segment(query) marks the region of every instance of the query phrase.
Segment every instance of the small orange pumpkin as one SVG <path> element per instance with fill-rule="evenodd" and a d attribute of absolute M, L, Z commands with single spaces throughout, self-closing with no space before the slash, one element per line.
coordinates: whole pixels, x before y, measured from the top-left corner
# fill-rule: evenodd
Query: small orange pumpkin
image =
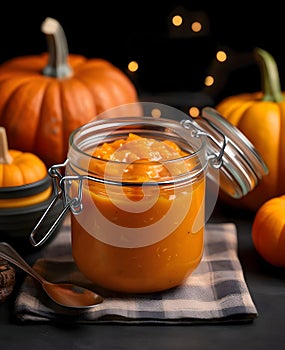
<path fill-rule="evenodd" d="M 285 267 L 285 195 L 280 195 L 282 196 L 272 198 L 264 203 L 258 210 L 255 215 L 252 227 L 252 237 L 254 245 L 259 254 L 268 262 L 274 266 Z"/>
<path fill-rule="evenodd" d="M 99 114 L 106 110 L 120 105 L 137 102 L 138 98 L 136 88 L 130 79 L 119 69 L 109 62 L 103 59 L 89 59 L 80 55 L 69 54 L 64 32 L 60 24 L 54 19 L 48 17 L 42 24 L 42 31 L 47 37 L 49 52 L 34 56 L 18 57 L 7 61 L 0 66 L 0 125 L 5 127 L 11 148 L 36 154 L 44 161 L 47 166 L 63 162 L 67 154 L 69 136 L 73 130 L 95 118 Z"/>
<path fill-rule="evenodd" d="M 0 126 L 0 187 L 7 187 L 20 186 L 36 182 L 41 180 L 47 176 L 47 169 L 43 161 L 34 154 L 27 152 L 22 152 L 17 150 L 11 149 L 9 151 L 8 147 L 7 136 L 4 128 Z"/>
<path fill-rule="evenodd" d="M 263 87 L 262 91 L 251 93 L 245 93 L 225 98 L 215 107 L 226 119 L 240 129 L 251 142 L 261 155 L 268 167 L 269 172 L 261 181 L 257 187 L 243 198 L 235 200 L 228 198 L 226 194 L 221 194 L 221 198 L 229 203 L 239 207 L 255 211 L 267 200 L 285 193 L 285 131 L 285 95 L 281 90 L 280 82 L 277 65 L 273 57 L 267 52 L 257 47 L 254 52 L 257 61 L 260 65 L 261 69 L 262 83 Z"/>

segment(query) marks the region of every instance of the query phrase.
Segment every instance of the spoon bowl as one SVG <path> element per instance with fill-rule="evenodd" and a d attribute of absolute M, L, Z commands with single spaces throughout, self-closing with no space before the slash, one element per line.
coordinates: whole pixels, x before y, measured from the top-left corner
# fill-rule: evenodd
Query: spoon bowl
<path fill-rule="evenodd" d="M 0 256 L 27 273 L 39 282 L 46 293 L 54 302 L 62 306 L 70 308 L 90 308 L 94 306 L 103 302 L 104 298 L 93 291 L 77 285 L 70 283 L 54 283 L 50 282 L 45 279 L 40 275 L 22 258 L 12 246 L 5 242 L 0 242 Z"/>

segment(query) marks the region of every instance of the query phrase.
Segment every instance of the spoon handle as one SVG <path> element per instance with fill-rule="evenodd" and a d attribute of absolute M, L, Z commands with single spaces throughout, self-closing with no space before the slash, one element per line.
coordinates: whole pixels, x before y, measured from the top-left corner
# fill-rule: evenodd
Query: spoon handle
<path fill-rule="evenodd" d="M 5 242 L 0 242 L 0 256 L 21 269 L 36 279 L 41 283 L 43 283 L 44 282 L 42 277 L 22 258 L 12 246 Z"/>

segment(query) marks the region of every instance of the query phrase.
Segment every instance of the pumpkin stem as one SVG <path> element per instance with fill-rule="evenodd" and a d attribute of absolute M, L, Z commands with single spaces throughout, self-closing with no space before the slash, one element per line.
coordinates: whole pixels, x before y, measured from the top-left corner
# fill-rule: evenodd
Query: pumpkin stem
<path fill-rule="evenodd" d="M 10 155 L 9 152 L 7 138 L 6 131 L 4 127 L 0 127 L 0 164 L 8 164 L 12 163 L 13 159 Z"/>
<path fill-rule="evenodd" d="M 43 75 L 59 78 L 63 78 L 68 77 L 72 75 L 72 69 L 67 62 L 69 53 L 68 48 L 66 37 L 62 27 L 57 20 L 47 17 L 42 24 L 41 28 L 42 32 L 46 35 L 48 46 L 49 59 L 48 64 L 43 70 Z"/>
<path fill-rule="evenodd" d="M 279 102 L 285 99 L 282 93 L 279 76 L 278 69 L 276 62 L 271 54 L 264 50 L 259 48 L 255 48 L 254 53 L 256 59 L 261 68 L 262 82 L 263 96 L 262 100 L 265 101 Z"/>

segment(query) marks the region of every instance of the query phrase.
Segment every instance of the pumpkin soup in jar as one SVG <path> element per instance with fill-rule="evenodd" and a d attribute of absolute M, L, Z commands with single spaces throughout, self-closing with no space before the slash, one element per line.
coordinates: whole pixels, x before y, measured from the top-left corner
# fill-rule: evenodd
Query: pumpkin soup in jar
<path fill-rule="evenodd" d="M 198 266 L 202 258 L 204 242 L 204 226 L 214 207 L 220 188 L 234 198 L 240 198 L 253 190 L 268 171 L 267 167 L 259 153 L 243 134 L 212 108 L 204 107 L 197 118 L 192 119 L 180 110 L 166 105 L 146 102 L 120 106 L 100 114 L 92 121 L 73 131 L 69 139 L 69 147 L 66 162 L 51 167 L 48 172 L 53 179 L 55 196 L 52 203 L 63 200 L 64 208 L 44 237 L 37 241 L 35 237 L 41 224 L 37 225 L 29 237 L 34 246 L 40 246 L 51 234 L 65 213 L 69 210 L 71 214 L 72 253 L 78 268 L 94 285 L 113 291 L 129 293 L 144 293 L 161 291 L 181 285 Z M 44 214 L 42 220 L 52 207 L 51 205 Z"/>
<path fill-rule="evenodd" d="M 196 268 L 200 262 L 203 254 L 204 234 L 205 156 L 202 148 L 198 152 L 174 135 L 168 134 L 163 130 L 148 130 L 134 125 L 129 128 L 113 130 L 100 141 L 97 133 L 96 140 L 86 144 L 85 151 L 75 155 L 74 148 L 70 151 L 67 171 L 69 175 L 78 177 L 80 181 L 71 181 L 67 191 L 71 198 L 80 198 L 80 206 L 73 208 L 71 217 L 72 247 L 73 256 L 78 267 L 84 275 L 98 286 L 114 291 L 133 293 L 143 293 L 161 291 L 180 285 Z"/>

